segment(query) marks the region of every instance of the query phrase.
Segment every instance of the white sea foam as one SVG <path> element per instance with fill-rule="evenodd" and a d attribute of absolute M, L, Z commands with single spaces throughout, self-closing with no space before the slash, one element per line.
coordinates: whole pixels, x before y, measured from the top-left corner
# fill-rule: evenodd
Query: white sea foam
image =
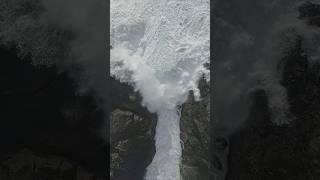
<path fill-rule="evenodd" d="M 202 66 L 209 61 L 210 45 L 210 13 L 209 0 L 134 0 L 111 0 L 111 43 L 113 47 L 111 51 L 111 74 L 121 81 L 131 84 L 143 97 L 142 103 L 150 111 L 158 114 L 158 122 L 156 130 L 156 153 L 154 159 L 147 169 L 146 180 L 181 180 L 179 167 L 181 156 L 180 133 L 179 121 L 180 117 L 178 108 L 187 98 L 189 90 L 193 90 L 197 99 L 200 99 L 200 94 L 197 86 L 199 78 L 204 74 L 208 76 L 208 71 Z"/>

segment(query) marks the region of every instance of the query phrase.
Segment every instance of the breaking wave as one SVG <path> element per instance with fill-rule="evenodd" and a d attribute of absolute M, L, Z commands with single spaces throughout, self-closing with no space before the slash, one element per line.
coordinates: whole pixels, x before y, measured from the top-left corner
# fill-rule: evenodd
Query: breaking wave
<path fill-rule="evenodd" d="M 209 72 L 203 65 L 209 62 L 210 46 L 210 11 L 209 0 L 165 0 L 161 1 L 155 0 L 111 0 L 111 27 L 110 31 L 111 37 L 111 74 L 121 81 L 132 85 L 136 91 L 140 93 L 143 98 L 142 103 L 151 112 L 157 113 L 158 117 L 158 122 L 156 130 L 156 153 L 154 159 L 148 167 L 145 178 L 149 180 L 176 180 L 181 179 L 180 174 L 180 163 L 181 155 L 180 132 L 179 122 L 180 118 L 180 112 L 179 107 L 186 101 L 189 91 L 193 89 L 196 99 L 201 100 L 200 92 L 198 88 L 198 81 L 203 73 L 209 82 Z"/>

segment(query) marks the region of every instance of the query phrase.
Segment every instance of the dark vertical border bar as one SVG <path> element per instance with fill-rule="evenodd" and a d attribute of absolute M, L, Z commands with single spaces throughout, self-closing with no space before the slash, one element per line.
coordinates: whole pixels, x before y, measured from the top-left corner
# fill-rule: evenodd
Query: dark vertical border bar
<path fill-rule="evenodd" d="M 213 152 L 213 125 L 214 117 L 213 112 L 214 106 L 213 102 L 214 96 L 214 88 L 213 90 L 214 84 L 214 71 L 213 66 L 214 68 L 213 41 L 213 36 L 214 12 L 214 0 L 210 0 L 210 110 L 209 115 L 210 113 L 209 132 L 210 139 L 209 150 L 209 157 L 207 158 L 210 158 L 209 173 L 209 179 L 215 180 L 213 172 Z"/>
<path fill-rule="evenodd" d="M 105 52 L 107 63 L 106 72 L 106 76 L 109 88 L 107 93 L 109 98 L 111 94 L 110 91 L 111 91 L 110 66 L 110 47 L 111 49 L 110 42 L 110 0 L 106 0 L 106 42 L 105 46 L 106 54 Z M 108 100 L 108 105 L 107 120 L 106 126 L 107 130 L 106 129 L 107 149 L 107 165 L 108 169 L 106 171 L 106 179 L 110 179 L 110 156 L 110 118 L 109 120 L 110 114 L 110 103 Z"/>

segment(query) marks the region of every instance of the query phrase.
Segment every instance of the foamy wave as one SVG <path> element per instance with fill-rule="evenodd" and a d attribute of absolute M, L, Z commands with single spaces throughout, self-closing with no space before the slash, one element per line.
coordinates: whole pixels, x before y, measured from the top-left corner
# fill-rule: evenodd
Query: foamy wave
<path fill-rule="evenodd" d="M 176 108 L 186 101 L 189 91 L 193 89 L 196 99 L 200 100 L 201 95 L 198 86 L 199 79 L 204 73 L 208 80 L 209 72 L 203 65 L 209 61 L 210 47 L 210 11 L 209 0 L 187 0 L 183 1 L 173 0 L 111 0 L 111 43 L 113 47 L 111 51 L 111 74 L 121 81 L 131 84 L 143 97 L 142 104 L 147 107 L 149 111 L 158 113 L 158 122 L 156 132 L 156 154 L 146 173 L 146 179 L 155 180 L 155 179 L 180 180 L 180 171 L 179 167 L 181 155 L 180 135 L 179 122 L 180 117 Z"/>

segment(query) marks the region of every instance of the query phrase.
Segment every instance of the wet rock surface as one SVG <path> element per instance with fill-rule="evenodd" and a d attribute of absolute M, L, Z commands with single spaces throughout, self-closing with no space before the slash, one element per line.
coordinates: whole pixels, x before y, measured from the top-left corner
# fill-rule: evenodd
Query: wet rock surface
<path fill-rule="evenodd" d="M 110 143 L 111 147 L 110 152 L 111 160 L 110 171 L 110 175 L 111 179 L 118 180 L 127 180 L 125 179 L 139 180 L 143 179 L 146 168 L 151 162 L 155 152 L 154 138 L 156 121 L 152 119 L 145 117 L 140 116 L 132 112 L 119 109 L 115 109 L 117 110 L 112 111 L 110 117 L 111 128 L 110 131 Z"/>
<path fill-rule="evenodd" d="M 121 83 L 113 78 L 110 81 L 112 87 L 111 94 L 112 101 L 110 107 L 110 131 L 109 135 L 110 145 L 110 179 L 115 180 L 125 180 L 130 179 L 135 180 L 139 180 L 143 179 L 147 167 L 151 162 L 155 153 L 155 144 L 154 140 L 157 118 L 156 114 L 150 113 L 146 108 L 141 105 L 141 97 L 138 92 L 137 94 L 129 84 Z"/>
<path fill-rule="evenodd" d="M 196 180 L 200 179 L 204 180 L 209 179 L 209 164 L 210 160 L 209 155 L 209 137 L 210 95 L 210 85 L 205 79 L 201 79 L 199 86 L 201 92 L 202 100 L 196 102 L 192 93 L 190 93 L 188 100 L 183 104 L 181 114 L 180 125 L 181 133 L 182 153 L 181 172 L 183 180 Z"/>

